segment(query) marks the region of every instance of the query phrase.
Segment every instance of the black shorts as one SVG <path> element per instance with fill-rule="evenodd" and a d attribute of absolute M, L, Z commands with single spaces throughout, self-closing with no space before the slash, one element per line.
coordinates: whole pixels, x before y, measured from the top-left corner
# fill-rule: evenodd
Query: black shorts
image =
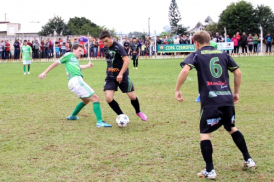
<path fill-rule="evenodd" d="M 125 51 L 128 56 L 129 48 L 125 48 Z"/>
<path fill-rule="evenodd" d="M 137 60 L 138 59 L 138 55 L 136 54 L 132 54 L 132 60 Z"/>
<path fill-rule="evenodd" d="M 130 79 L 128 75 L 123 75 L 123 79 L 121 83 L 119 84 L 116 80 L 116 76 L 114 77 L 107 77 L 105 80 L 104 91 L 107 90 L 112 90 L 117 91 L 119 87 L 122 92 L 125 93 L 131 92 L 134 91 L 134 86 Z"/>
<path fill-rule="evenodd" d="M 234 106 L 223 106 L 225 107 L 211 108 L 206 108 L 202 110 L 201 111 L 200 129 L 200 133 L 209 133 L 213 132 L 219 128 L 223 125 L 224 127 L 227 131 L 231 131 L 231 127 L 235 127 L 235 110 Z"/>

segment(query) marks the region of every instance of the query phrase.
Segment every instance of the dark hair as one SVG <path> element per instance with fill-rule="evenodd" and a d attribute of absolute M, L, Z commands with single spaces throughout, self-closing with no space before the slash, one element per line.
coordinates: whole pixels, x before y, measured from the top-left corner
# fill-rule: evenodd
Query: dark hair
<path fill-rule="evenodd" d="M 75 44 L 72 46 L 72 50 L 76 50 L 80 47 L 83 48 L 83 46 L 79 44 Z"/>
<path fill-rule="evenodd" d="M 24 42 L 27 42 L 27 40 L 24 40 Z"/>
<path fill-rule="evenodd" d="M 136 39 L 134 36 L 133 40 Z"/>
<path fill-rule="evenodd" d="M 100 40 L 101 38 L 101 40 L 107 37 L 110 38 L 111 38 L 111 35 L 109 31 L 108 30 L 104 30 L 100 33 L 99 38 Z"/>

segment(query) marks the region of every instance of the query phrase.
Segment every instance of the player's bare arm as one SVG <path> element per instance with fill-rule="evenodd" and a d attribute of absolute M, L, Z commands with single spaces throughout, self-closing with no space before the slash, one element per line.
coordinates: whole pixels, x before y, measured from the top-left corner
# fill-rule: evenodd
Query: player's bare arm
<path fill-rule="evenodd" d="M 129 50 L 127 54 L 129 55 L 131 51 L 131 47 L 129 47 Z"/>
<path fill-rule="evenodd" d="M 235 104 L 239 102 L 239 95 L 240 89 L 241 79 L 242 75 L 240 70 L 239 68 L 237 69 L 234 71 L 233 70 L 234 78 L 234 91 L 233 95 L 234 103 Z"/>
<path fill-rule="evenodd" d="M 130 62 L 129 61 L 128 57 L 126 56 L 125 56 L 122 58 L 124 62 L 123 65 L 123 66 L 119 74 L 116 79 L 119 84 L 121 83 L 123 78 L 123 74 L 125 73 L 128 68 Z"/>
<path fill-rule="evenodd" d="M 181 91 L 180 93 L 180 89 L 183 84 L 187 78 L 189 72 L 191 68 L 189 68 L 191 67 L 187 65 L 185 66 L 184 67 L 180 73 L 178 77 L 176 86 L 175 91 L 175 97 L 179 102 L 183 102 L 184 101 Z"/>
<path fill-rule="evenodd" d="M 47 73 L 51 70 L 58 66 L 60 64 L 59 61 L 56 61 L 48 67 L 45 71 L 38 76 L 39 79 L 44 79 L 45 78 Z"/>
<path fill-rule="evenodd" d="M 91 68 L 93 67 L 93 63 L 89 63 L 85 65 L 80 65 L 81 70 L 82 69 Z"/>

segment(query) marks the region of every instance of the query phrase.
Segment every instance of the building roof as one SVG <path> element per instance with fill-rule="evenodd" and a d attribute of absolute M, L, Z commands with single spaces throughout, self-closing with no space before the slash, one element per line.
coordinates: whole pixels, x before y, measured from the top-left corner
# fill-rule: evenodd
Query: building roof
<path fill-rule="evenodd" d="M 205 20 L 206 23 L 210 23 L 214 22 L 210 16 L 208 16 Z"/>

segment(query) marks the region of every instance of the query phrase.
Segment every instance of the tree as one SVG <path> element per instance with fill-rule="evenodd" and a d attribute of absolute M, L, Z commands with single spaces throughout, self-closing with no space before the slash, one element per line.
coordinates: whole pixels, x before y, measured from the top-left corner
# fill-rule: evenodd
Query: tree
<path fill-rule="evenodd" d="M 169 16 L 168 14 L 171 30 L 171 32 L 177 34 L 180 32 L 180 33 L 184 33 L 186 30 L 186 28 L 179 24 L 178 24 L 181 20 L 181 15 L 177 5 L 176 0 L 171 0 L 171 3 L 169 9 Z"/>
<path fill-rule="evenodd" d="M 255 13 L 256 21 L 261 25 L 263 29 L 265 34 L 267 33 L 274 32 L 274 15 L 270 7 L 268 6 L 260 5 L 259 4 L 255 10 Z"/>
<path fill-rule="evenodd" d="M 227 32 L 232 35 L 238 32 L 254 33 L 259 31 L 259 28 L 258 23 L 255 17 L 255 11 L 251 3 L 250 3 L 243 0 L 236 3 L 232 3 L 222 12 L 220 16 L 219 23 L 223 25 L 227 28 Z"/>
<path fill-rule="evenodd" d="M 224 26 L 220 23 L 214 23 L 216 22 L 212 23 L 206 26 L 205 30 L 209 32 L 211 35 L 216 35 L 214 34 L 218 32 L 220 35 L 223 34 L 224 34 Z"/>
<path fill-rule="evenodd" d="M 68 26 L 67 28 L 66 24 L 62 18 L 58 16 L 54 17 L 53 19 L 49 19 L 48 23 L 45 24 L 47 25 L 42 26 L 42 29 L 39 33 L 38 31 L 38 35 L 43 36 L 53 35 L 55 30 L 58 36 L 59 35 L 69 35 L 67 34 L 68 32 Z"/>
<path fill-rule="evenodd" d="M 181 25 L 179 25 L 177 30 L 177 34 L 185 34 L 187 30 L 187 28 Z"/>
<path fill-rule="evenodd" d="M 172 35 L 168 32 L 163 31 L 160 35 L 160 37 L 170 36 Z"/>
<path fill-rule="evenodd" d="M 67 25 L 69 29 L 71 35 L 87 35 L 87 34 L 90 30 L 91 29 L 97 27 L 98 27 L 95 23 L 91 22 L 92 21 L 84 17 L 73 17 L 75 18 L 70 18 Z"/>
<path fill-rule="evenodd" d="M 116 33 L 116 30 L 113 28 L 109 30 L 109 31 L 113 37 L 119 38 L 118 37 Z"/>

